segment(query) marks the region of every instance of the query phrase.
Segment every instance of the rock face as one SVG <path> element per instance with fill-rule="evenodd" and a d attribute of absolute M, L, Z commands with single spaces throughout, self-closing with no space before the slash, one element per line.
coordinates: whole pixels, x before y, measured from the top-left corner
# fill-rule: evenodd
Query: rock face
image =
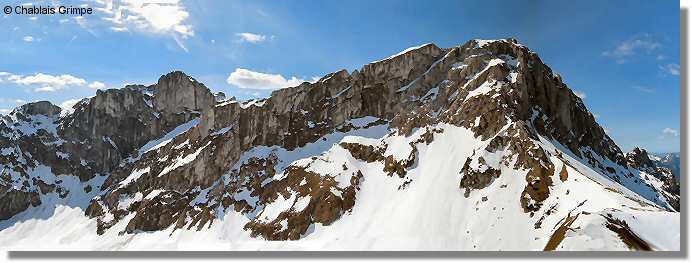
<path fill-rule="evenodd" d="M 618 195 L 629 206 L 641 206 L 651 210 L 679 210 L 679 186 L 673 186 L 665 169 L 656 167 L 643 149 L 625 156 L 595 120 L 584 104 L 536 54 L 513 39 L 492 41 L 472 40 L 458 47 L 442 48 L 427 44 L 367 65 L 351 73 L 344 70 L 331 73 L 315 82 L 274 91 L 269 98 L 241 101 L 211 92 L 203 84 L 179 71 L 163 75 L 154 86 L 131 85 L 119 90 L 102 91 L 74 106 L 72 113 L 60 114 L 60 109 L 46 102 L 23 106 L 2 120 L 0 141 L 13 152 L 0 155 L 3 177 L 0 219 L 7 219 L 41 202 L 39 196 L 54 194 L 68 196 L 72 190 L 92 197 L 85 206 L 87 216 L 98 221 L 98 234 L 114 231 L 129 233 L 183 229 L 205 230 L 226 213 L 240 213 L 249 219 L 244 228 L 251 236 L 271 240 L 297 240 L 309 235 L 316 224 L 327 226 L 352 215 L 363 197 L 362 190 L 371 180 L 396 180 L 398 192 L 417 187 L 421 174 L 439 140 L 466 140 L 450 144 L 450 154 L 460 151 L 458 158 L 445 164 L 456 171 L 450 173 L 461 203 L 490 202 L 505 195 L 535 230 L 559 236 L 545 225 L 569 218 L 571 226 L 578 217 L 571 212 L 584 204 L 563 211 L 557 200 L 571 193 L 566 187 L 579 180 L 593 181 L 601 193 Z M 345 137 L 384 129 L 388 131 L 373 140 L 355 140 Z M 68 188 L 59 176 L 78 177 L 80 188 Z M 38 175 L 36 169 L 51 169 L 53 176 Z M 551 249 L 560 247 L 561 241 L 552 238 Z M 113 229 L 121 221 L 127 222 L 125 229 Z M 668 182 L 666 187 L 656 187 L 661 182 Z M 491 188 L 498 194 L 487 196 Z"/>
<path fill-rule="evenodd" d="M 154 92 L 153 97 L 153 106 L 156 111 L 162 113 L 162 125 L 167 128 L 162 130 L 167 130 L 190 120 L 190 114 L 201 112 L 213 107 L 216 101 L 214 96 L 209 89 L 194 79 L 179 71 L 176 71 L 161 77 L 153 88 Z"/>
<path fill-rule="evenodd" d="M 76 142 L 66 147 L 74 148 L 70 153 L 76 152 L 79 157 L 95 163 L 95 169 L 101 173 L 109 173 L 124 158 L 128 156 L 148 142 L 164 134 L 179 125 L 199 116 L 200 112 L 211 107 L 215 101 L 210 91 L 200 83 L 180 71 L 170 73 L 160 78 L 157 84 L 148 87 L 140 86 L 129 86 L 120 90 L 98 91 L 94 98 L 75 105 L 74 113 L 63 120 L 59 129 L 59 134 L 69 142 Z M 77 149 L 86 145 L 91 146 L 89 150 L 81 152 Z"/>

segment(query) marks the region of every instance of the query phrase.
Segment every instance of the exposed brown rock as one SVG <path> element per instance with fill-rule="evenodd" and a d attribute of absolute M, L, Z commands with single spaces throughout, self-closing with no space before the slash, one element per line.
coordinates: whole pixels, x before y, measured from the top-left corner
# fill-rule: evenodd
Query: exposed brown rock
<path fill-rule="evenodd" d="M 647 251 L 651 251 L 652 249 L 650 245 L 635 234 L 634 234 L 625 221 L 620 220 L 611 216 L 612 215 L 608 215 L 603 217 L 608 221 L 606 227 L 610 230 L 617 234 L 618 236 L 623 242 L 630 250 Z"/>
<path fill-rule="evenodd" d="M 460 184 L 460 188 L 465 189 L 464 197 L 468 197 L 470 193 L 470 189 L 482 189 L 488 186 L 496 178 L 500 176 L 500 170 L 495 169 L 491 167 L 488 167 L 483 158 L 479 156 L 479 163 L 484 166 L 485 166 L 485 170 L 481 171 L 477 170 L 477 168 L 473 168 L 470 166 L 472 159 L 468 157 L 461 171 L 463 175 Z"/>
<path fill-rule="evenodd" d="M 579 214 L 572 216 L 568 215 L 567 217 L 563 219 L 563 223 L 554 231 L 545 247 L 544 246 L 544 251 L 552 251 L 556 250 L 565 237 L 566 233 L 574 222 L 578 218 Z"/>
<path fill-rule="evenodd" d="M 291 166 L 285 170 L 286 175 L 284 179 L 270 183 L 261 197 L 261 203 L 271 203 L 280 195 L 287 199 L 296 194 L 296 198 L 309 198 L 309 204 L 302 210 L 298 211 L 294 209 L 282 213 L 275 219 L 266 223 L 262 216 L 248 223 L 244 228 L 251 231 L 253 236 L 259 235 L 269 240 L 293 240 L 298 239 L 305 233 L 311 224 L 318 223 L 329 225 L 339 218 L 343 214 L 352 208 L 355 203 L 356 188 L 362 175 L 360 172 L 352 176 L 351 185 L 346 188 L 339 188 L 331 177 L 310 172 L 301 167 Z M 285 221 L 286 228 L 282 229 L 280 225 L 280 221 Z"/>
<path fill-rule="evenodd" d="M 564 182 L 565 181 L 568 179 L 568 173 L 566 167 L 567 165 L 563 163 L 563 165 L 559 175 L 560 180 Z"/>
<path fill-rule="evenodd" d="M 145 200 L 142 205 L 139 206 L 133 219 L 129 221 L 125 230 L 129 233 L 132 233 L 136 231 L 153 231 L 166 229 L 180 218 L 187 216 L 188 206 L 189 201 L 176 192 L 168 191 L 169 192 L 162 193 L 150 200 Z"/>
<path fill-rule="evenodd" d="M 384 154 L 385 148 L 377 148 L 371 145 L 364 145 L 356 143 L 351 143 L 341 142 L 340 146 L 349 151 L 354 158 L 364 161 L 368 162 L 381 161 L 385 159 Z"/>
<path fill-rule="evenodd" d="M 551 178 L 554 173 L 552 165 L 548 167 L 538 166 L 529 171 L 526 176 L 527 185 L 521 195 L 521 204 L 525 212 L 534 212 L 540 209 L 543 201 L 548 198 L 550 191 L 549 187 L 552 186 L 552 180 Z"/>
<path fill-rule="evenodd" d="M 94 199 L 90 202 L 90 204 L 85 211 L 85 214 L 91 218 L 100 216 L 104 214 L 104 211 L 102 206 L 99 201 L 100 200 Z"/>

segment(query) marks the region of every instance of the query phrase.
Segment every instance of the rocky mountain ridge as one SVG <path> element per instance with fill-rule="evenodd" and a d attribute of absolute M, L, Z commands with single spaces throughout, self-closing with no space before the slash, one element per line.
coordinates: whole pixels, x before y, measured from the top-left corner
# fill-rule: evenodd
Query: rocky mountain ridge
<path fill-rule="evenodd" d="M 654 153 L 650 154 L 650 158 L 656 166 L 670 169 L 677 178 L 680 179 L 681 168 L 680 161 L 680 152 L 670 152 L 668 153 Z"/>
<path fill-rule="evenodd" d="M 583 103 L 537 55 L 513 39 L 492 41 L 472 40 L 460 46 L 442 49 L 430 43 L 367 65 L 351 73 L 343 70 L 329 74 L 315 82 L 275 91 L 269 98 L 238 102 L 235 98 L 219 100 L 206 86 L 181 72 L 168 73 L 151 86 L 132 85 L 118 90 L 99 91 L 95 97 L 78 102 L 69 114 L 61 114 L 61 109 L 46 102 L 28 104 L 3 117 L 0 127 L 2 178 L 0 219 L 10 221 L 29 216 L 31 208 L 63 204 L 84 208 L 86 215 L 96 221 L 97 234 L 135 235 L 142 232 L 188 230 L 204 231 L 231 214 L 243 215 L 247 221 L 242 228 L 255 238 L 270 240 L 297 240 L 310 236 L 318 224 L 328 233 L 330 225 L 356 217 L 361 206 L 375 201 L 367 199 L 369 182 L 388 178 L 399 192 L 414 191 L 427 181 L 426 164 L 436 162 L 430 157 L 444 140 L 460 140 L 451 151 L 461 151 L 457 157 L 443 164 L 461 196 L 453 201 L 470 204 L 502 204 L 487 199 L 507 198 L 514 217 L 520 217 L 537 236 L 531 245 L 546 249 L 558 249 L 567 244 L 564 229 L 572 229 L 581 235 L 592 235 L 570 227 L 578 217 L 599 223 L 604 233 L 620 233 L 611 241 L 632 249 L 652 248 L 646 241 L 636 242 L 638 234 L 616 215 L 625 207 L 645 211 L 674 211 L 679 209 L 679 187 L 671 173 L 653 164 L 644 150 L 625 155 L 598 124 Z M 570 206 L 564 198 L 577 200 L 582 193 L 571 192 L 569 188 L 582 189 L 587 185 L 623 207 L 577 204 Z"/>

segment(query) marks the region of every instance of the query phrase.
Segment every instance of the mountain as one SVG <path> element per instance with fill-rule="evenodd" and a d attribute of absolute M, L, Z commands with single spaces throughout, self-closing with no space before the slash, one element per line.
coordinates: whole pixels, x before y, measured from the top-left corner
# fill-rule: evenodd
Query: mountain
<path fill-rule="evenodd" d="M 680 172 L 681 168 L 680 163 L 680 152 L 674 153 L 653 153 L 649 154 L 650 159 L 654 162 L 656 166 L 670 169 L 678 180 L 680 179 Z"/>
<path fill-rule="evenodd" d="M 328 74 L 317 81 L 274 91 L 269 98 L 241 101 L 214 94 L 200 82 L 178 71 L 163 75 L 156 84 L 100 91 L 65 111 L 45 101 L 27 104 L 2 117 L 0 128 L 1 185 L 0 192 L 0 248 L 59 248 L 109 250 L 130 249 L 309 250 L 680 250 L 679 187 L 670 173 L 652 163 L 645 151 L 625 155 L 594 118 L 585 105 L 536 54 L 513 39 L 498 40 L 472 40 L 451 49 L 427 44 L 369 64 L 351 73 L 343 70 Z"/>

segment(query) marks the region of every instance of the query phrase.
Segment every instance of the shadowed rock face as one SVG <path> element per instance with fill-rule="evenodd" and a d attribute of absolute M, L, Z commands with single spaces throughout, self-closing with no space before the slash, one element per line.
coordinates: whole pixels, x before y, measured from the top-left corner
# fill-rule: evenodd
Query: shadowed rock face
<path fill-rule="evenodd" d="M 148 95 L 130 88 L 118 90 L 97 91 L 97 95 L 93 98 L 76 105 L 74 113 L 63 120 L 62 124 L 59 128 L 59 133 L 67 142 L 64 147 L 77 158 L 87 160 L 95 171 L 102 173 L 109 173 L 124 158 L 136 149 L 161 133 L 154 110 L 147 105 Z"/>
<path fill-rule="evenodd" d="M 12 216 L 26 209 L 30 206 L 37 206 L 41 204 L 38 193 L 34 192 L 25 192 L 13 189 L 8 190 L 4 186 L 0 191 L 2 195 L 0 199 L 0 220 L 4 220 L 8 219 Z"/>
<path fill-rule="evenodd" d="M 63 119 L 60 126 L 59 133 L 68 143 L 65 147 L 71 148 L 70 153 L 94 163 L 93 168 L 100 173 L 108 173 L 124 159 L 146 143 L 161 136 L 179 125 L 199 116 L 201 112 L 211 107 L 214 103 L 214 98 L 210 91 L 200 83 L 181 72 L 177 71 L 162 76 L 156 84 L 148 87 L 140 86 L 129 86 L 123 89 L 115 90 L 98 91 L 95 97 L 76 105 L 74 113 Z"/>
<path fill-rule="evenodd" d="M 359 171 L 343 175 L 350 180 L 346 185 L 338 185 L 333 178 L 290 165 L 282 166 L 275 155 L 242 159 L 243 154 L 258 146 L 277 146 L 290 151 L 321 139 L 325 135 L 354 128 L 349 120 L 369 116 L 378 120 L 367 125 L 388 124 L 395 134 L 410 135 L 417 127 L 426 131 L 418 142 L 431 143 L 438 132 L 431 125 L 442 123 L 468 128 L 479 138 L 489 142 L 464 161 L 458 185 L 467 197 L 473 191 L 485 188 L 501 175 L 500 166 L 526 171 L 525 184 L 517 202 L 531 217 L 551 194 L 552 176 L 566 168 L 553 165 L 547 152 L 535 143 L 541 139 L 554 141 L 567 148 L 567 153 L 581 158 L 613 180 L 629 180 L 626 171 L 629 160 L 596 122 L 583 103 L 537 55 L 513 39 L 488 42 L 473 40 L 457 47 L 444 49 L 429 44 L 383 60 L 370 63 L 351 73 L 343 70 L 328 74 L 316 82 L 274 91 L 270 98 L 240 102 L 233 98 L 220 101 L 202 84 L 181 72 L 166 73 L 152 86 L 128 86 L 123 89 L 102 91 L 74 106 L 74 112 L 61 117 L 52 105 L 33 105 L 32 114 L 44 114 L 57 125 L 56 133 L 49 136 L 60 144 L 45 147 L 34 135 L 18 140 L 0 136 L 0 142 L 21 146 L 23 152 L 36 152 L 22 146 L 24 141 L 43 145 L 48 156 L 31 155 L 61 174 L 75 174 L 84 182 L 101 178 L 104 183 L 95 186 L 99 191 L 86 210 L 88 216 L 97 218 L 99 234 L 133 213 L 125 232 L 165 230 L 170 226 L 201 229 L 212 223 L 217 216 L 230 209 L 246 214 L 252 220 L 244 227 L 253 235 L 273 240 L 300 239 L 313 223 L 332 224 L 354 206 L 363 174 Z M 340 143 L 354 158 L 367 162 L 382 162 L 384 174 L 406 180 L 407 170 L 415 166 L 419 154 L 414 142 L 406 159 L 397 160 L 380 147 L 355 143 Z M 30 200 L 43 184 L 28 180 L 24 200 L 8 208 L 0 207 L 0 218 L 11 216 L 33 204 Z M 271 218 L 263 217 L 262 208 L 290 198 L 306 200 L 303 210 L 286 210 Z M 0 164 L 14 167 L 15 174 L 32 167 L 0 155 Z M 141 149 L 150 142 L 178 130 L 177 135 L 160 141 L 149 152 Z M 18 121 L 7 119 L 0 131 L 15 132 L 10 126 Z M 67 158 L 59 158 L 55 152 L 66 152 Z M 21 184 L 19 177 L 14 176 L 13 184 Z M 351 171 L 349 165 L 343 164 L 343 171 Z M 285 177 L 273 179 L 281 171 Z"/>

